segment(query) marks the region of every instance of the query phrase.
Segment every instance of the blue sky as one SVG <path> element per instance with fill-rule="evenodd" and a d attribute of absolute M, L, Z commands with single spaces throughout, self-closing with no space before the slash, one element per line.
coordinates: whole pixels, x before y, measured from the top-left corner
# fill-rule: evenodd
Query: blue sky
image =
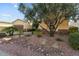
<path fill-rule="evenodd" d="M 17 19 L 24 19 L 24 15 L 18 10 L 18 4 L 16 3 L 0 3 L 0 21 L 7 22 L 11 22 Z"/>

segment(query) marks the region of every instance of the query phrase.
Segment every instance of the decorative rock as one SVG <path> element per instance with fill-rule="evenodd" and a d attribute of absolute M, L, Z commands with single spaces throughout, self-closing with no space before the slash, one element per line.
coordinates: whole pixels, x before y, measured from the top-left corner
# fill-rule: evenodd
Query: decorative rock
<path fill-rule="evenodd" d="M 43 50 L 42 48 L 41 52 L 45 51 Z"/>
<path fill-rule="evenodd" d="M 30 46 L 28 46 L 28 51 L 30 48 Z"/>
<path fill-rule="evenodd" d="M 42 48 L 37 48 L 40 50 Z"/>
<path fill-rule="evenodd" d="M 19 35 L 16 35 L 11 37 L 14 39 L 20 38 L 19 37 Z"/>
<path fill-rule="evenodd" d="M 46 54 L 47 57 L 49 54 Z"/>
<path fill-rule="evenodd" d="M 0 41 L 1 44 L 3 42 L 1 41 Z"/>
<path fill-rule="evenodd" d="M 3 38 L 2 40 L 8 41 L 12 39 L 10 38 Z"/>
<path fill-rule="evenodd" d="M 60 48 L 59 47 L 57 42 L 53 44 L 52 47 L 56 48 Z"/>
<path fill-rule="evenodd" d="M 12 42 L 10 42 L 10 44 L 15 44 Z"/>
<path fill-rule="evenodd" d="M 29 36 L 33 34 L 30 32 L 24 32 L 25 37 L 26 36 Z"/>
<path fill-rule="evenodd" d="M 63 51 L 62 53 L 61 51 L 61 55 L 64 55 Z"/>
<path fill-rule="evenodd" d="M 47 44 L 46 43 L 46 39 L 43 39 L 41 43 L 43 45 Z"/>

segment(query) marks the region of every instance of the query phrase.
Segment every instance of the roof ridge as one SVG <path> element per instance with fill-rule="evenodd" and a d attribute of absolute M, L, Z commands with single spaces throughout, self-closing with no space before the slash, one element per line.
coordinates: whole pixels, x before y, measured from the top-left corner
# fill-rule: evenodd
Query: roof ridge
<path fill-rule="evenodd" d="M 25 21 L 20 19 L 15 19 L 17 20 L 12 21 L 12 23 L 16 22 L 18 20 L 23 21 L 25 24 Z"/>
<path fill-rule="evenodd" d="M 0 23 L 7 23 L 11 24 L 11 22 L 0 21 Z"/>
<path fill-rule="evenodd" d="M 24 21 L 20 19 L 17 19 L 11 22 L 1 21 L 0 22 L 1 23 L 7 23 L 11 24 L 17 21 L 18 20 L 25 22 L 26 21 Z"/>

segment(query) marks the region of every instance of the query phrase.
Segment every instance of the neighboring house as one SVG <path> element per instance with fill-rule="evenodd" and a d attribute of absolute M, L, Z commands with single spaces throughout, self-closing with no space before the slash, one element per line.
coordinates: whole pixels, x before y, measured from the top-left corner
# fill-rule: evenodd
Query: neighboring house
<path fill-rule="evenodd" d="M 16 26 L 17 27 L 21 29 L 27 30 L 27 29 L 31 28 L 31 27 L 30 23 L 19 19 L 16 20 L 10 23 L 6 22 L 0 22 L 0 31 L 5 28 L 8 27 Z"/>
<path fill-rule="evenodd" d="M 12 22 L 14 26 L 16 26 L 18 28 L 26 30 L 32 27 L 30 26 L 32 25 L 28 24 L 30 23 L 25 21 L 18 19 Z"/>
<path fill-rule="evenodd" d="M 70 20 L 69 23 L 69 27 L 73 27 L 71 26 L 78 27 L 79 29 L 79 20 L 76 20 L 76 23 L 74 20 Z"/>
<path fill-rule="evenodd" d="M 74 27 L 72 26 L 77 27 L 78 27 L 78 31 L 79 29 L 79 20 L 76 20 L 76 23 L 74 20 L 70 20 L 69 23 L 69 27 Z"/>
<path fill-rule="evenodd" d="M 61 30 L 68 30 L 68 20 L 64 20 L 58 27 L 56 31 Z M 47 30 L 49 31 L 49 29 L 47 25 L 43 22 L 41 23 L 39 28 L 42 29 L 41 27 L 42 27 Z"/>

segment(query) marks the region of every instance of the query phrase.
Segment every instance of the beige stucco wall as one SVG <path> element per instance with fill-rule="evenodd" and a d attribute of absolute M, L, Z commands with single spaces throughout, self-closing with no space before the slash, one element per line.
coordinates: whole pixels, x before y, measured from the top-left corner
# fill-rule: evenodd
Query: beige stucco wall
<path fill-rule="evenodd" d="M 56 31 L 58 31 L 58 29 L 68 29 L 68 20 L 64 20 L 58 27 Z M 42 29 L 41 26 L 49 31 L 49 29 L 47 25 L 43 22 L 42 22 L 39 27 L 39 29 Z"/>
<path fill-rule="evenodd" d="M 25 22 L 21 20 L 17 20 L 11 23 L 4 22 L 0 22 L 0 31 L 3 31 L 1 30 L 7 27 L 10 27 L 16 25 L 23 25 L 23 29 L 27 29 L 26 30 L 32 27 L 31 26 L 28 22 Z"/>
<path fill-rule="evenodd" d="M 68 20 L 64 20 L 58 27 L 57 30 L 60 29 L 68 29 Z"/>
<path fill-rule="evenodd" d="M 42 29 L 42 26 L 45 30 L 46 28 L 49 32 L 49 29 L 47 25 L 43 22 L 42 22 L 39 27 L 39 29 Z"/>
<path fill-rule="evenodd" d="M 13 25 L 23 25 L 23 28 L 26 29 L 31 28 L 31 26 L 28 22 L 20 21 L 22 20 L 17 20 L 13 22 Z"/>

